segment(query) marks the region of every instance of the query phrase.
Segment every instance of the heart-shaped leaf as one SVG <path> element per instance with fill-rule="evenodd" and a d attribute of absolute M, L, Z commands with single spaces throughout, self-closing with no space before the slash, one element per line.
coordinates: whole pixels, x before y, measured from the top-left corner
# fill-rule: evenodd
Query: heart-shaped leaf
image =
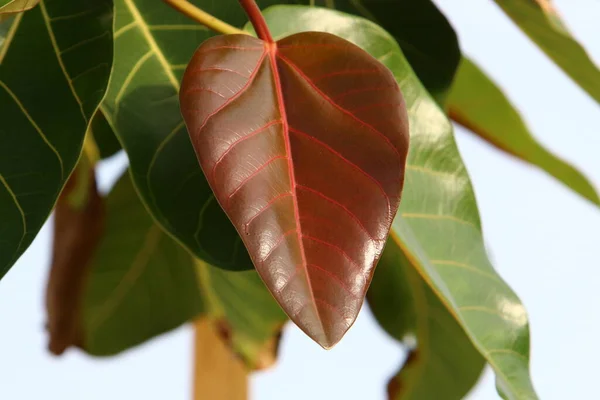
<path fill-rule="evenodd" d="M 508 399 L 537 399 L 529 373 L 529 332 L 526 311 L 516 295 L 496 273 L 488 260 L 481 231 L 478 210 L 470 181 L 453 138 L 451 124 L 426 91 L 415 76 L 394 39 L 384 30 L 371 22 L 332 11 L 302 7 L 278 6 L 264 12 L 275 38 L 306 30 L 330 32 L 347 38 L 381 60 L 392 71 L 404 94 L 410 119 L 411 145 L 406 168 L 406 179 L 403 199 L 390 236 L 411 262 L 424 280 L 464 330 L 473 344 L 495 371 L 500 392 Z"/>
<path fill-rule="evenodd" d="M 188 62 L 199 43 L 214 34 L 159 1 L 151 0 L 128 0 L 116 2 L 115 31 L 115 64 L 110 87 L 103 108 L 115 133 L 128 155 L 135 184 L 147 208 L 164 229 L 197 256 L 218 267 L 229 269 L 251 269 L 253 266 L 235 230 L 215 200 L 200 169 L 181 118 L 176 95 L 179 86 L 178 82 Z M 222 0 L 207 3 L 195 0 L 206 12 L 240 27 L 247 19 L 237 0 Z M 413 46 L 429 48 L 422 36 L 413 34 L 412 30 L 398 28 L 398 40 Z M 449 55 L 439 56 L 429 63 L 416 52 L 414 58 L 423 61 L 417 64 L 425 72 L 437 66 L 439 60 L 448 59 Z M 265 6 L 281 3 L 298 3 L 294 0 L 259 0 L 258 5 Z M 102 136 L 98 144 L 102 154 L 111 153 L 110 146 L 105 149 Z M 366 4 L 368 10 L 376 6 L 376 0 Z M 335 2 L 338 7 L 345 7 L 346 2 Z M 446 32 L 436 36 L 451 37 L 451 33 Z M 364 9 L 351 7 L 357 13 Z M 422 19 L 432 21 L 435 17 Z M 452 75 L 449 70 L 444 76 Z"/>
<path fill-rule="evenodd" d="M 600 71 L 583 48 L 571 34 L 558 14 L 550 0 L 494 0 L 524 33 L 528 35 L 539 47 L 549 57 L 584 90 L 600 104 Z"/>
<path fill-rule="evenodd" d="M 241 35 L 221 36 L 209 39 L 200 46 L 186 69 L 180 94 L 182 112 L 202 168 L 215 195 L 242 237 L 257 270 L 279 303 L 296 324 L 326 349 L 336 344 L 355 320 L 399 203 L 408 144 L 407 116 L 403 99 L 390 71 L 364 51 L 346 40 L 324 33 L 302 33 L 274 42 Z"/>
<path fill-rule="evenodd" d="M 448 98 L 447 104 L 449 116 L 455 121 L 498 148 L 512 155 L 541 168 L 584 197 L 596 204 L 600 204 L 600 200 L 592 184 L 576 169 L 547 150 L 532 136 L 520 115 L 500 89 L 469 58 L 464 58 L 460 67 Z"/>
<path fill-rule="evenodd" d="M 112 2 L 108 0 L 91 1 L 42 1 L 38 6 L 3 23 L 0 33 L 0 108 L 2 115 L 0 131 L 0 279 L 29 245 L 47 218 L 65 182 L 76 164 L 88 126 L 106 90 L 112 63 Z"/>

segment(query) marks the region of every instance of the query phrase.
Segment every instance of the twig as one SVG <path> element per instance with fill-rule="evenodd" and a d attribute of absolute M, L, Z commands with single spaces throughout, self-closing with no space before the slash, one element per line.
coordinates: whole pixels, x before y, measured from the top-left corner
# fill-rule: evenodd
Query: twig
<path fill-rule="evenodd" d="M 166 4 L 167 4 L 176 10 L 199 23 L 216 32 L 224 34 L 248 34 L 248 33 L 224 22 L 216 18 L 210 14 L 202 10 L 185 0 L 164 0 Z"/>

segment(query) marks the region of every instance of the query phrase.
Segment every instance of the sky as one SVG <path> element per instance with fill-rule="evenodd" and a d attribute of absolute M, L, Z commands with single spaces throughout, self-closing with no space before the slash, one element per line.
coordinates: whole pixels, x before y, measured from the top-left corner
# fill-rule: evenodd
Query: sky
<path fill-rule="evenodd" d="M 456 129 L 459 148 L 472 178 L 482 218 L 485 237 L 498 272 L 520 296 L 530 316 L 532 349 L 531 368 L 534 384 L 541 398 L 551 400 L 600 398 L 597 380 L 600 328 L 599 251 L 600 229 L 600 210 L 568 190 L 541 171 L 503 154 L 461 129 Z M 96 360 L 74 349 L 59 359 L 47 353 L 44 327 L 43 298 L 49 263 L 51 226 L 47 223 L 27 252 L 0 283 L 0 400 L 58 399 L 65 400 L 148 399 L 191 399 L 191 329 L 183 327 L 114 358 Z M 438 4 L 453 23 L 459 35 L 463 51 L 476 60 L 505 91 L 522 113 L 533 132 L 543 144 L 579 168 L 600 189 L 600 107 L 576 86 L 515 28 L 491 1 L 457 0 L 437 0 Z M 401 348 L 378 327 L 366 306 L 354 326 L 334 349 L 325 352 L 291 324 L 286 327 L 277 365 L 272 369 L 255 374 L 251 381 L 251 400 L 350 399 L 384 400 L 386 382 L 399 368 L 404 356 Z M 553 0 L 574 33 L 587 48 L 596 61 L 600 62 L 600 0 Z M 492 372 L 488 369 L 469 396 L 469 400 L 498 399 Z M 123 156 L 103 166 L 100 174 L 101 188 L 108 189 L 126 162 Z"/>

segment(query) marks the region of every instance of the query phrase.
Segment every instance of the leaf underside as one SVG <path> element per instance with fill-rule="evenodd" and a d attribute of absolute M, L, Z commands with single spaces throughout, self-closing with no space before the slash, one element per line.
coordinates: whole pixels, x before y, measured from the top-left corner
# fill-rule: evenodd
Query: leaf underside
<path fill-rule="evenodd" d="M 399 203 L 408 143 L 407 118 L 403 99 L 392 75 L 384 66 L 356 46 L 335 36 L 321 33 L 305 33 L 289 37 L 272 44 L 244 35 L 231 35 L 209 39 L 197 50 L 184 75 L 180 97 L 182 111 L 202 168 L 219 202 L 240 234 L 262 279 L 291 319 L 324 348 L 329 348 L 339 341 L 355 320 Z"/>

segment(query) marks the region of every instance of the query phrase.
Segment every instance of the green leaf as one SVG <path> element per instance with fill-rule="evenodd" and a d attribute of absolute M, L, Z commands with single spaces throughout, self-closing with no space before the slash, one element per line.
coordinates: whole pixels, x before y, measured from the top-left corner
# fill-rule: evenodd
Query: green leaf
<path fill-rule="evenodd" d="M 464 58 L 460 67 L 447 102 L 448 113 L 452 119 L 498 148 L 518 158 L 528 162 L 541 168 L 584 197 L 596 204 L 600 204 L 600 200 L 593 186 L 583 175 L 570 165 L 557 157 L 543 147 L 531 134 L 518 112 L 499 88 L 469 58 Z"/>
<path fill-rule="evenodd" d="M 585 91 L 598 102 L 600 102 L 600 71 L 582 47 L 571 34 L 549 0 L 494 0 L 502 9 L 525 34 L 539 46 L 542 51 L 550 58 Z"/>
<path fill-rule="evenodd" d="M 104 235 L 91 262 L 89 279 L 85 294 L 83 317 L 84 329 L 83 348 L 92 355 L 112 355 L 141 343 L 157 335 L 175 328 L 200 313 L 203 307 L 194 264 L 188 253 L 176 243 L 156 225 L 140 201 L 131 182 L 130 175 L 125 173 L 110 192 L 106 201 L 106 222 Z"/>
<path fill-rule="evenodd" d="M 431 0 L 400 0 L 396 1 L 382 0 L 356 0 L 354 1 L 335 1 L 335 6 L 338 10 L 362 16 L 373 21 L 388 31 L 396 40 L 400 46 L 407 60 L 422 83 L 439 104 L 443 104 L 447 93 L 459 65 L 461 54 L 456 33 L 446 18 Z"/>
<path fill-rule="evenodd" d="M 100 158 L 104 159 L 112 156 L 122 149 L 121 145 L 114 133 L 103 112 L 99 112 L 94 115 L 90 129 L 100 154 Z"/>
<path fill-rule="evenodd" d="M 485 365 L 485 360 L 471 342 L 460 325 L 416 271 L 396 244 L 390 239 L 377 268 L 367 296 L 370 307 L 381 326 L 393 337 L 409 347 L 409 356 L 398 373 L 388 384 L 388 396 L 390 400 L 425 399 L 433 399 L 458 400 L 463 398 L 476 383 Z"/>
<path fill-rule="evenodd" d="M 19 13 L 30 9 L 34 7 L 38 4 L 40 0 L 2 0 L 0 3 L 0 14 Z"/>
<path fill-rule="evenodd" d="M 4 22 L 0 31 L 0 109 L 3 117 L 0 129 L 0 269 L 0 279 L 29 245 L 47 218 L 66 180 L 73 169 L 81 151 L 83 139 L 89 123 L 106 90 L 112 63 L 112 3 L 106 0 L 75 2 L 41 2 L 38 7 Z"/>
<path fill-rule="evenodd" d="M 333 11 L 295 6 L 275 6 L 264 13 L 274 36 L 278 38 L 300 31 L 322 31 L 332 33 L 352 41 L 383 62 L 394 74 L 403 92 L 409 112 L 409 125 L 411 129 L 411 141 L 403 194 L 400 210 L 393 224 L 391 237 L 403 251 L 422 277 L 461 326 L 474 345 L 496 372 L 499 390 L 508 399 L 537 399 L 529 376 L 529 332 L 526 312 L 518 298 L 496 273 L 488 260 L 481 231 L 478 211 L 471 184 L 453 137 L 451 124 L 420 83 L 391 35 L 372 22 Z"/>
<path fill-rule="evenodd" d="M 134 182 L 144 202 L 159 224 L 193 253 L 213 265 L 229 269 L 249 269 L 253 266 L 234 228 L 215 200 L 197 161 L 179 110 L 178 94 L 180 77 L 196 47 L 212 34 L 204 27 L 156 0 L 124 0 L 116 3 L 115 39 L 115 65 L 110 87 L 102 108 L 105 115 L 128 155 Z"/>
<path fill-rule="evenodd" d="M 109 194 L 106 203 L 107 220 L 104 237 L 95 253 L 85 296 L 83 349 L 91 354 L 102 356 L 119 353 L 175 328 L 201 314 L 219 319 L 229 334 L 229 344 L 251 368 L 259 368 L 268 363 L 265 345 L 276 336 L 287 319 L 264 285 L 255 271 L 234 272 L 222 270 L 193 259 L 188 252 L 164 232 L 154 221 L 140 200 L 128 174 L 124 174 Z"/>

